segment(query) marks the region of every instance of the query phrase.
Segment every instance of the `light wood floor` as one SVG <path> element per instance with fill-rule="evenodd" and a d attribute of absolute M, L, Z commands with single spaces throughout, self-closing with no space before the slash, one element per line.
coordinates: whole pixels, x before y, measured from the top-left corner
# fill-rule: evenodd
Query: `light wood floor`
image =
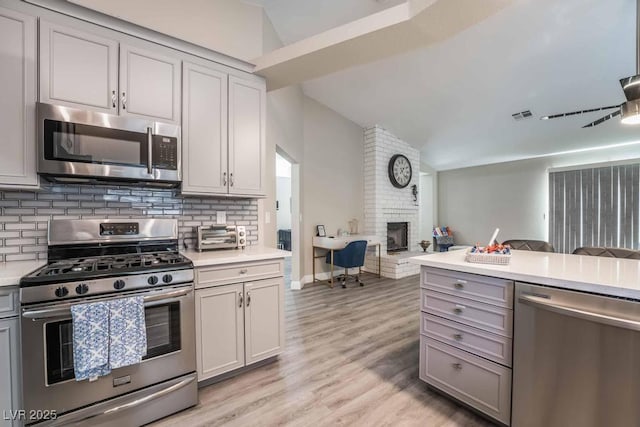
<path fill-rule="evenodd" d="M 196 407 L 158 422 L 154 426 L 300 426 L 485 426 L 489 424 L 474 414 L 429 390 L 418 378 L 419 298 L 418 276 L 396 281 L 363 275 L 364 289 L 351 282 L 345 290 L 339 286 L 333 289 L 321 284 L 308 285 L 303 291 L 286 291 L 286 311 L 287 349 L 276 362 L 200 390 L 200 404 Z"/>

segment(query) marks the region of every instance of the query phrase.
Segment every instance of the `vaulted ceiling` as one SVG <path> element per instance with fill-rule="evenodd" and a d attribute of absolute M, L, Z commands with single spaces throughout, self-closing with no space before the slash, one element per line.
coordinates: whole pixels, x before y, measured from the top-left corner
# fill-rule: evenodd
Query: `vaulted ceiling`
<path fill-rule="evenodd" d="M 594 128 L 582 129 L 581 126 L 605 114 L 600 112 L 556 120 L 542 121 L 538 118 L 548 114 L 622 103 L 624 99 L 618 79 L 635 74 L 635 0 L 515 0 L 513 4 L 482 22 L 443 42 L 394 57 L 340 71 L 302 84 L 305 93 L 364 127 L 380 124 L 421 150 L 423 161 L 438 169 L 446 169 L 520 159 L 560 152 L 640 140 L 640 127 L 626 127 L 615 119 Z M 260 0 L 283 41 L 287 44 L 400 3 L 395 0 L 382 1 L 368 0 Z M 534 116 L 529 120 L 515 121 L 511 114 L 530 109 Z"/>

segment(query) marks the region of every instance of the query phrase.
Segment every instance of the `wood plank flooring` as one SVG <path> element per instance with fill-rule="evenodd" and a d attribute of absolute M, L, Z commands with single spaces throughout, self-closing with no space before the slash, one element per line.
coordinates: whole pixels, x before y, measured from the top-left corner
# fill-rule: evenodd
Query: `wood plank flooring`
<path fill-rule="evenodd" d="M 476 415 L 431 391 L 418 378 L 419 324 L 419 276 L 396 281 L 363 274 L 364 288 L 350 282 L 345 290 L 339 286 L 333 289 L 321 284 L 307 285 L 303 291 L 286 291 L 286 350 L 276 362 L 200 390 L 200 405 L 155 423 L 154 427 L 177 426 L 445 426 L 486 426 L 490 424 Z"/>

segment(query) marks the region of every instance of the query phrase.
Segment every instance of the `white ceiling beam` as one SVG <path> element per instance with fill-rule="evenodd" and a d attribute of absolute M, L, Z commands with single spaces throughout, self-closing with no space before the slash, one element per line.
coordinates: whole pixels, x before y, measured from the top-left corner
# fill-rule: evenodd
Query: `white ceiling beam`
<path fill-rule="evenodd" d="M 256 64 L 255 72 L 267 79 L 268 90 L 273 90 L 310 80 L 348 68 L 382 59 L 447 39 L 485 19 L 514 1 L 512 0 L 410 0 L 410 1 L 286 46 L 266 54 L 252 61 Z"/>

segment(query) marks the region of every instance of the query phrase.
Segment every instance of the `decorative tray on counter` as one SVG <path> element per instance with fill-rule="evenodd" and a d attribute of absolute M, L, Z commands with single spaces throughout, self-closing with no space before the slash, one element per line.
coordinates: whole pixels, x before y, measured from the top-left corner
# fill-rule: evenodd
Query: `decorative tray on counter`
<path fill-rule="evenodd" d="M 508 265 L 511 259 L 511 252 L 509 246 L 497 245 L 491 245 L 493 246 L 485 247 L 475 246 L 469 249 L 466 254 L 465 259 L 466 262 L 487 264 L 504 265 Z"/>

